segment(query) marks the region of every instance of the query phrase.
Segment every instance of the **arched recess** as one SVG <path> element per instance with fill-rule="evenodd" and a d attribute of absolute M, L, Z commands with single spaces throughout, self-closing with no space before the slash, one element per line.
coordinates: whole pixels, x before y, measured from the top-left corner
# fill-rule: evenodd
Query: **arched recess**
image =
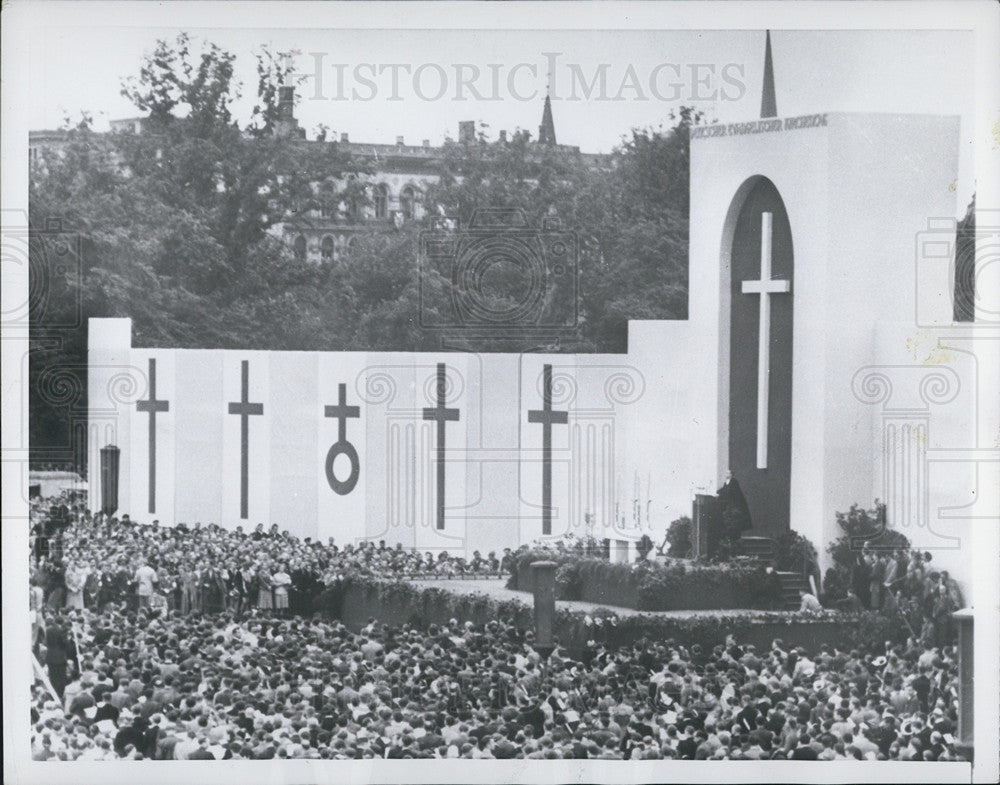
<path fill-rule="evenodd" d="M 378 220 L 384 220 L 388 217 L 389 191 L 388 185 L 384 183 L 379 183 L 374 186 L 373 193 L 373 199 L 374 217 Z"/>
<path fill-rule="evenodd" d="M 301 262 L 306 260 L 307 252 L 307 243 L 306 238 L 302 235 L 298 235 L 295 239 L 293 245 L 293 250 L 296 260 Z"/>
<path fill-rule="evenodd" d="M 793 309 L 793 253 L 791 229 L 785 205 L 773 181 L 759 174 L 747 179 L 736 191 L 724 221 L 720 254 L 719 327 L 719 483 L 731 470 L 747 498 L 755 534 L 778 535 L 789 528 L 791 460 Z M 762 287 L 762 238 L 766 232 L 765 213 L 770 214 L 770 281 L 775 283 Z M 766 296 L 768 301 L 767 335 L 769 339 L 767 358 L 760 351 L 761 300 Z M 758 404 L 761 360 L 766 370 L 766 413 L 762 424 Z M 789 290 L 759 294 L 760 288 Z"/>
<path fill-rule="evenodd" d="M 334 261 L 335 251 L 335 245 L 333 237 L 329 235 L 327 235 L 322 238 L 320 250 L 321 250 L 321 259 L 325 262 L 329 262 Z"/>

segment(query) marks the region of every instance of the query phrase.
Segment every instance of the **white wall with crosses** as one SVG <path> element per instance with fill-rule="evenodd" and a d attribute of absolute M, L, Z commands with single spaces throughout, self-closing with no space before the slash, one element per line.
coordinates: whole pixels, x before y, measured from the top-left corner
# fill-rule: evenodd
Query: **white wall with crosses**
<path fill-rule="evenodd" d="M 706 476 L 713 459 L 713 438 L 687 409 L 695 404 L 694 387 L 680 370 L 693 364 L 692 344 L 664 340 L 676 326 L 663 322 L 635 323 L 628 355 L 305 352 L 133 348 L 129 319 L 94 319 L 90 325 L 89 407 L 111 423 L 91 445 L 90 484 L 94 508 L 101 504 L 99 449 L 110 442 L 122 449 L 118 514 L 169 524 L 215 523 L 229 528 L 276 524 L 294 534 L 346 542 L 369 540 L 458 553 L 486 552 L 568 534 L 630 540 L 663 532 L 671 519 L 687 514 L 695 488 L 690 468 Z M 545 473 L 549 472 L 550 499 L 546 504 Z"/>

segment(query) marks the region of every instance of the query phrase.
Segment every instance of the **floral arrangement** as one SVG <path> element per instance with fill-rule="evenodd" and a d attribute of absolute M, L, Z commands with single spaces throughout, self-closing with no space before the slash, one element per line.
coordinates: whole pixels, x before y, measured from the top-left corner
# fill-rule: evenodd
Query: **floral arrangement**
<path fill-rule="evenodd" d="M 649 611 L 696 609 L 777 608 L 781 601 L 781 585 L 777 575 L 758 560 L 746 557 L 736 558 L 724 563 L 698 564 L 677 560 L 664 563 L 644 561 L 634 564 L 612 563 L 603 559 L 578 555 L 575 551 L 546 548 L 530 548 L 519 551 L 507 587 L 515 590 L 530 591 L 533 587 L 530 563 L 541 560 L 556 561 L 556 598 L 566 600 L 580 600 Z"/>
<path fill-rule="evenodd" d="M 803 644 L 813 646 L 829 641 L 841 648 L 865 645 L 873 641 L 905 640 L 905 631 L 894 619 L 872 612 L 854 614 L 826 612 L 816 614 L 782 613 L 765 610 L 752 610 L 728 615 L 660 616 L 645 613 L 619 614 L 608 608 L 599 608 L 589 613 L 558 608 L 555 619 L 555 634 L 560 643 L 572 653 L 578 653 L 588 641 L 613 647 L 634 644 L 642 640 L 674 640 L 685 645 L 713 646 L 723 642 L 727 635 L 736 635 L 740 640 L 768 646 L 774 637 L 780 637 L 789 645 Z M 347 611 L 354 605 L 363 606 L 363 612 L 354 614 L 365 620 L 370 613 L 392 624 L 409 623 L 424 629 L 432 623 L 443 624 L 450 619 L 481 625 L 497 618 L 512 623 L 524 631 L 533 629 L 534 622 L 530 596 L 520 600 L 501 600 L 483 593 L 459 594 L 442 587 L 423 587 L 400 580 L 388 580 L 365 575 L 348 576 L 344 583 Z M 317 601 L 317 612 L 337 614 Z"/>

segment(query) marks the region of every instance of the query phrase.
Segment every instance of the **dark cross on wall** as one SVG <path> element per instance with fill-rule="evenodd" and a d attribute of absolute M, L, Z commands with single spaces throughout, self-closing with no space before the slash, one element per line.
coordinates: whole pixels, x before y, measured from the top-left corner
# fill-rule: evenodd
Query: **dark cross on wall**
<path fill-rule="evenodd" d="M 148 513 L 155 513 L 156 489 L 156 413 L 169 411 L 169 402 L 165 400 L 157 400 L 156 395 L 156 360 L 152 358 L 148 359 L 149 399 L 137 401 L 137 411 L 149 413 L 148 424 L 148 447 L 149 451 L 148 464 L 149 477 L 148 486 Z"/>
<path fill-rule="evenodd" d="M 242 376 L 241 401 L 229 403 L 228 413 L 240 415 L 241 419 L 241 519 L 248 519 L 248 453 L 249 431 L 249 415 L 263 415 L 263 404 L 249 402 L 249 363 L 245 359 L 242 363 Z"/>
<path fill-rule="evenodd" d="M 348 406 L 346 402 L 346 384 L 340 382 L 338 394 L 338 405 L 325 405 L 324 412 L 326 417 L 336 418 L 338 422 L 338 441 L 332 446 L 328 452 L 325 465 L 328 482 L 332 490 L 339 495 L 345 495 L 351 492 L 357 484 L 360 472 L 360 463 L 358 454 L 353 444 L 347 440 L 346 435 L 347 418 L 360 418 L 360 406 Z M 334 471 L 334 461 L 340 454 L 344 454 L 348 457 L 351 467 L 351 472 L 347 479 L 342 481 L 337 478 Z"/>
<path fill-rule="evenodd" d="M 459 421 L 459 409 L 445 407 L 447 386 L 446 367 L 444 363 L 437 364 L 436 407 L 423 407 L 423 419 L 437 421 L 436 456 L 437 503 L 436 526 L 437 530 L 444 530 L 445 490 L 445 469 L 446 421 Z"/>
<path fill-rule="evenodd" d="M 568 412 L 552 410 L 552 367 L 549 363 L 543 366 L 543 408 L 539 410 L 528 410 L 528 423 L 541 423 L 543 427 L 542 489 L 543 497 L 543 535 L 549 535 L 552 531 L 552 424 L 568 424 Z"/>

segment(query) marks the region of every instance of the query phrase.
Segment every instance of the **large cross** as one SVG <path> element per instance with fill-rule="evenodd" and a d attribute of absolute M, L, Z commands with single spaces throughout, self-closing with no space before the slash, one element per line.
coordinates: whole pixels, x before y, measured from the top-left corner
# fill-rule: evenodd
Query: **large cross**
<path fill-rule="evenodd" d="M 148 504 L 148 513 L 155 513 L 156 477 L 156 413 L 161 412 L 167 412 L 169 408 L 169 402 L 165 400 L 157 400 L 156 395 L 156 360 L 150 357 L 148 361 L 149 393 L 149 400 L 137 400 L 137 411 L 149 413 L 148 424 L 148 447 L 149 451 L 148 466 L 149 475 Z"/>
<path fill-rule="evenodd" d="M 445 407 L 447 381 L 445 364 L 440 362 L 437 366 L 436 407 L 423 407 L 423 419 L 437 421 L 436 458 L 437 501 L 436 527 L 440 530 L 444 530 L 445 490 L 445 425 L 447 421 L 459 421 L 459 410 L 455 408 L 449 408 Z"/>
<path fill-rule="evenodd" d="M 542 483 L 543 505 L 543 535 L 551 535 L 552 525 L 552 463 L 551 459 L 552 441 L 552 424 L 568 424 L 568 412 L 552 410 L 552 367 L 549 363 L 543 366 L 543 408 L 539 410 L 528 410 L 528 423 L 541 423 L 543 427 L 543 454 L 542 463 L 543 479 Z"/>
<path fill-rule="evenodd" d="M 767 463 L 769 395 L 770 319 L 770 295 L 790 293 L 790 280 L 771 280 L 772 244 L 772 212 L 762 212 L 761 251 L 761 272 L 759 280 L 746 280 L 742 282 L 742 293 L 760 295 L 759 318 L 757 414 L 757 469 L 767 469 Z"/>
<path fill-rule="evenodd" d="M 229 414 L 236 414 L 241 416 L 241 519 L 248 519 L 248 476 L 249 472 L 248 461 L 249 415 L 263 415 L 263 403 L 249 403 L 249 363 L 245 359 L 242 363 L 242 375 L 241 402 L 230 402 L 228 410 Z"/>

